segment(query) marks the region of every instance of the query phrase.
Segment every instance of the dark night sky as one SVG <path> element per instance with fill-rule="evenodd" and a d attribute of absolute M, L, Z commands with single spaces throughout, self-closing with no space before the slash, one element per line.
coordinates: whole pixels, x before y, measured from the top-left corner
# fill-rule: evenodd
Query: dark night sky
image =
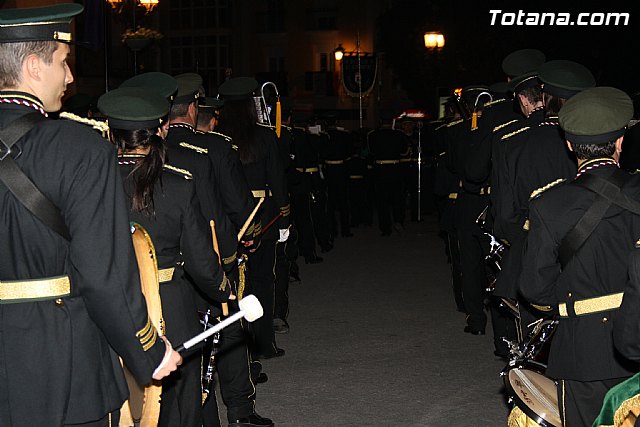
<path fill-rule="evenodd" d="M 417 105 L 430 104 L 436 86 L 457 87 L 480 83 L 490 84 L 504 79 L 500 64 L 508 53 L 520 48 L 537 48 L 544 52 L 548 59 L 567 59 L 582 63 L 593 72 L 599 85 L 617 86 L 631 94 L 640 91 L 640 7 L 633 1 L 583 2 L 579 5 L 562 4 L 558 1 L 529 3 L 476 1 L 462 4 L 454 1 L 405 1 L 395 1 L 391 10 L 387 11 L 379 21 L 378 47 L 385 52 L 399 79 Z M 525 12 L 570 12 L 575 19 L 580 12 L 626 12 L 630 14 L 629 26 L 491 26 L 491 8 L 516 13 L 521 9 Z M 427 52 L 422 41 L 422 33 L 437 29 L 446 35 L 445 49 L 435 54 Z"/>

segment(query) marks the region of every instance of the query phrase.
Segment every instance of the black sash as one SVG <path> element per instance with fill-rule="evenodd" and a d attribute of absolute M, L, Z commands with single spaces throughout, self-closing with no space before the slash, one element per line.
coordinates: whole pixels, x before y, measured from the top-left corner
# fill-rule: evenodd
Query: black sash
<path fill-rule="evenodd" d="M 19 118 L 0 131 L 0 180 L 18 200 L 22 204 L 36 217 L 43 223 L 66 240 L 70 241 L 71 237 L 59 210 L 35 185 L 19 167 L 13 157 L 12 146 L 45 118 L 39 113 L 33 112 Z"/>

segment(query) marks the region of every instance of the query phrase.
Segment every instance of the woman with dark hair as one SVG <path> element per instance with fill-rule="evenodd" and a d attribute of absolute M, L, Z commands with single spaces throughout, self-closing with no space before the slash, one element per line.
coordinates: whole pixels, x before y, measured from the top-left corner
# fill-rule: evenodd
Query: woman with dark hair
<path fill-rule="evenodd" d="M 194 299 L 194 291 L 185 274 L 209 297 L 221 303 L 234 298 L 211 244 L 211 233 L 201 213 L 190 172 L 165 165 L 165 146 L 160 129 L 161 119 L 168 113 L 169 104 L 162 96 L 137 88 L 120 88 L 103 95 L 98 102 L 98 107 L 108 118 L 111 141 L 117 146 L 120 169 L 130 207 L 130 220 L 143 226 L 149 234 L 155 248 L 160 281 L 160 292 L 166 335 L 171 342 L 179 344 L 201 331 Z M 200 351 L 196 350 L 184 355 L 184 362 L 178 375 L 171 376 L 163 385 L 159 426 L 198 426 L 202 425 L 201 414 Z"/>
<path fill-rule="evenodd" d="M 286 242 L 288 236 L 290 207 L 284 171 L 277 144 L 278 140 L 275 132 L 270 128 L 256 124 L 256 110 L 251 96 L 258 86 L 258 82 L 251 78 L 234 78 L 223 83 L 219 88 L 219 94 L 224 100 L 224 107 L 221 113 L 217 130 L 226 135 L 230 136 L 237 147 L 247 181 L 255 199 L 265 198 L 259 222 L 256 222 L 255 241 L 259 243 L 254 252 L 249 255 L 246 277 L 246 293 L 256 294 L 264 309 L 264 316 L 252 323 L 253 341 L 252 352 L 255 358 L 270 358 L 284 355 L 284 351 L 276 346 L 273 324 L 276 242 Z"/>

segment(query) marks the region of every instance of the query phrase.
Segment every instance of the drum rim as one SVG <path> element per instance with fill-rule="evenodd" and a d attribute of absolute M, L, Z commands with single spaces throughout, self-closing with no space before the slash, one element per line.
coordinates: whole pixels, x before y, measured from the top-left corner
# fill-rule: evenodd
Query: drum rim
<path fill-rule="evenodd" d="M 508 395 L 513 401 L 515 405 L 531 419 L 542 427 L 561 427 L 560 425 L 556 425 L 545 419 L 540 415 L 531 410 L 518 395 L 514 390 L 509 380 L 508 375 L 509 372 L 514 369 L 527 369 L 542 375 L 544 375 L 536 370 L 513 365 L 510 369 L 504 371 L 503 380 Z M 553 381 L 550 377 L 549 379 Z"/>

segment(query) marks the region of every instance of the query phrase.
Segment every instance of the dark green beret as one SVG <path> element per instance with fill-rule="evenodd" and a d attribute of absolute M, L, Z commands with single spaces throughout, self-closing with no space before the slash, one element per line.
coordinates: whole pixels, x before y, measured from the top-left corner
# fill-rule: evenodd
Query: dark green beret
<path fill-rule="evenodd" d="M 160 126 L 161 119 L 168 114 L 170 105 L 167 99 L 157 93 L 142 88 L 134 87 L 117 88 L 103 95 L 98 99 L 98 108 L 108 119 L 109 128 L 129 130 L 150 129 Z"/>
<path fill-rule="evenodd" d="M 219 110 L 220 109 L 224 106 L 224 102 L 223 100 L 212 97 L 203 97 L 199 99 L 199 108 L 210 108 L 215 110 Z"/>
<path fill-rule="evenodd" d="M 624 134 L 625 129 L 633 115 L 633 103 L 626 93 L 618 89 L 610 87 L 596 87 L 583 90 L 566 101 L 559 113 L 559 124 L 565 132 L 565 138 L 573 144 L 581 145 L 590 144 L 604 144 L 615 140 Z"/>
<path fill-rule="evenodd" d="M 174 104 L 187 104 L 196 101 L 199 96 L 199 91 L 203 84 L 203 80 L 201 76 L 195 73 L 186 73 L 175 76 L 177 82 L 178 88 L 176 96 L 174 100 Z"/>
<path fill-rule="evenodd" d="M 512 78 L 538 69 L 546 60 L 545 54 L 536 49 L 522 49 L 513 52 L 503 59 L 502 68 L 505 74 Z"/>
<path fill-rule="evenodd" d="M 562 60 L 553 60 L 542 65 L 539 70 L 538 77 L 543 84 L 543 91 L 551 95 L 567 99 L 584 89 L 594 87 L 596 83 L 593 75 L 587 68 L 582 65 L 572 61 Z"/>
<path fill-rule="evenodd" d="M 15 42 L 38 41 L 48 41 L 71 42 L 72 38 L 70 24 L 73 17 L 79 14 L 83 11 L 83 5 L 72 3 L 65 3 L 45 7 L 6 9 L 0 10 L 0 43 Z"/>
<path fill-rule="evenodd" d="M 178 84 L 176 79 L 168 74 L 160 72 L 149 72 L 137 75 L 123 82 L 120 86 L 121 88 L 128 87 L 135 87 L 144 88 L 155 92 L 171 101 L 172 101 L 178 89 Z"/>
<path fill-rule="evenodd" d="M 258 88 L 259 84 L 254 78 L 244 77 L 239 77 L 237 78 L 233 78 L 224 82 L 218 89 L 219 95 L 226 100 L 242 100 L 251 97 L 252 93 Z"/>

